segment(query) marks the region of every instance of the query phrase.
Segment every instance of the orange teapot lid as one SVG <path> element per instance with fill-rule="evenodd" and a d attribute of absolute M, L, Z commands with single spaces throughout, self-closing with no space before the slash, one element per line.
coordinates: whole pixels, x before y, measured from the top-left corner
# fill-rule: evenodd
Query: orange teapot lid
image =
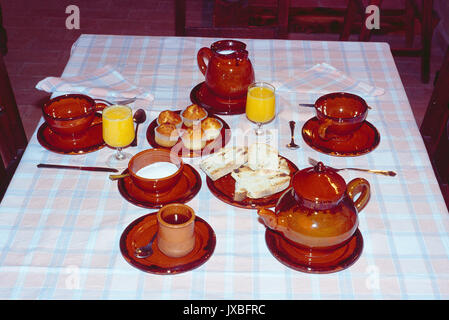
<path fill-rule="evenodd" d="M 329 209 L 336 205 L 343 197 L 346 191 L 346 182 L 336 171 L 325 166 L 322 162 L 318 162 L 314 167 L 310 167 L 299 171 L 293 177 L 292 185 L 295 192 L 295 197 L 296 201 L 311 209 L 324 210 Z"/>

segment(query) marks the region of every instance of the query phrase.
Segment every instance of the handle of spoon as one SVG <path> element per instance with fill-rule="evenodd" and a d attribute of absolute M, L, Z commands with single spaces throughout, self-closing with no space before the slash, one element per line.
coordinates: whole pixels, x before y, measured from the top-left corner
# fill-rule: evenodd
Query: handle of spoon
<path fill-rule="evenodd" d="M 109 175 L 109 179 L 113 181 L 124 178 L 130 175 L 127 173 L 125 174 L 113 175 Z"/>
<path fill-rule="evenodd" d="M 397 175 L 396 172 L 392 171 L 380 170 L 364 169 L 356 168 L 346 168 L 344 169 L 351 170 L 359 171 L 363 172 L 367 172 L 384 175 L 387 176 L 395 176 Z"/>
<path fill-rule="evenodd" d="M 135 131 L 135 137 L 131 144 L 131 146 L 137 146 L 137 140 L 138 128 L 140 123 L 137 123 Z"/>

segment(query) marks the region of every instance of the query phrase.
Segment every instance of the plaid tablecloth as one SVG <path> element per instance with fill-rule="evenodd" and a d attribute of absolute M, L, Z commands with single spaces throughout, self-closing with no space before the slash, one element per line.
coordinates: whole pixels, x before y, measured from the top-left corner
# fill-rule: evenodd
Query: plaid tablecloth
<path fill-rule="evenodd" d="M 314 109 L 296 107 L 298 103 L 313 103 L 320 94 L 285 92 L 279 95 L 277 119 L 266 127 L 279 129 L 279 149 L 281 154 L 295 163 L 300 169 L 309 166 L 306 159 L 310 156 L 336 167 L 350 166 L 394 170 L 399 174 L 394 178 L 346 171 L 340 172 L 347 182 L 355 177 L 364 177 L 371 183 L 371 199 L 359 216 L 364 243 L 363 253 L 356 263 L 344 271 L 328 274 L 309 274 L 295 271 L 283 265 L 271 255 L 265 242 L 265 227 L 258 220 L 256 211 L 237 208 L 226 204 L 213 196 L 206 185 L 204 173 L 198 168 L 198 159 L 186 160 L 199 171 L 203 180 L 202 190 L 188 204 L 215 229 L 217 243 L 214 254 L 204 265 L 192 271 L 176 275 L 154 275 L 142 272 L 128 264 L 120 254 L 119 239 L 124 230 L 134 219 L 156 210 L 140 208 L 122 198 L 115 182 L 108 180 L 107 173 L 40 169 L 35 167 L 39 162 L 86 165 L 104 165 L 105 158 L 113 151 L 108 148 L 84 155 L 70 156 L 49 152 L 38 143 L 35 132 L 0 206 L 0 299 L 449 299 L 449 216 L 436 180 L 388 45 L 383 43 L 259 40 L 247 40 L 247 44 L 257 80 L 279 81 L 279 75 L 301 78 L 301 71 L 319 63 L 327 63 L 353 78 L 386 90 L 382 96 L 363 96 L 372 107 L 367 118 L 379 131 L 382 140 L 374 152 L 358 157 L 335 157 L 316 152 L 303 141 L 299 133 L 304 123 L 314 115 Z M 179 109 L 189 105 L 191 89 L 205 79 L 197 67 L 196 52 L 218 39 L 200 38 L 82 35 L 75 43 L 63 75 L 68 77 L 90 72 L 105 65 L 111 65 L 137 85 L 146 87 L 155 97 L 154 104 L 147 106 L 148 121 L 139 128 L 139 147 L 127 150 L 134 153 L 150 147 L 145 137 L 146 129 L 161 109 Z M 289 138 L 288 121 L 292 119 L 297 122 L 296 140 L 302 147 L 292 152 L 284 147 Z M 235 132 L 249 125 L 244 115 L 222 116 Z"/>

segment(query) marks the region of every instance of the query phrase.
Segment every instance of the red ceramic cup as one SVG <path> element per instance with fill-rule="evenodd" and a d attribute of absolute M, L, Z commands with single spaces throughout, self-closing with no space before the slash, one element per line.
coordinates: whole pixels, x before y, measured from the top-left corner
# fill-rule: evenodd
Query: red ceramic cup
<path fill-rule="evenodd" d="M 316 114 L 319 121 L 318 134 L 321 139 L 326 140 L 336 139 L 348 137 L 355 131 L 361 127 L 367 116 L 368 110 L 368 106 L 364 99 L 356 95 L 343 92 L 337 92 L 324 95 L 317 99 L 315 106 Z"/>
<path fill-rule="evenodd" d="M 145 191 L 153 193 L 160 193 L 168 191 L 176 185 L 182 175 L 184 164 L 181 158 L 174 154 L 169 149 L 155 148 L 142 151 L 132 157 L 128 164 L 128 171 L 131 179 L 136 186 Z M 151 178 L 148 176 L 142 176 L 142 174 L 138 174 L 139 170 L 153 164 L 157 164 L 162 162 L 162 166 L 155 173 L 161 176 L 156 178 Z M 172 164 L 176 166 L 177 170 L 173 173 L 169 175 L 163 175 L 164 168 L 162 167 L 167 163 Z"/>
<path fill-rule="evenodd" d="M 52 99 L 45 103 L 42 108 L 44 118 L 51 130 L 58 134 L 65 136 L 78 136 L 83 134 L 90 127 L 95 116 L 95 112 L 101 110 L 106 106 L 102 103 L 97 103 L 91 98 L 85 95 L 79 94 L 66 94 Z"/>

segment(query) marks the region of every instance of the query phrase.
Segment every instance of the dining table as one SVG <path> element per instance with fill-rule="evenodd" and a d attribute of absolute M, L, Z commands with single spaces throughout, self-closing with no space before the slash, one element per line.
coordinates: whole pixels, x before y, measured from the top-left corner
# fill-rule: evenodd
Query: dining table
<path fill-rule="evenodd" d="M 244 208 L 227 203 L 212 193 L 207 183 L 207 176 L 200 167 L 201 157 L 186 157 L 182 160 L 196 170 L 201 178 L 199 191 L 185 202 L 214 231 L 215 243 L 205 263 L 184 272 L 159 274 L 140 269 L 126 260 L 121 249 L 121 238 L 127 228 L 140 218 L 159 210 L 134 203 L 122 195 L 118 187 L 119 182 L 110 180 L 108 172 L 37 168 L 39 163 L 79 166 L 105 166 L 106 158 L 115 151 L 107 146 L 79 154 L 62 154 L 45 148 L 37 137 L 45 121 L 42 117 L 30 140 L 0 206 L 0 299 L 81 300 L 266 300 L 370 300 L 449 299 L 449 214 L 388 44 L 379 42 L 325 41 L 269 39 L 238 39 L 246 44 L 256 80 L 276 84 L 276 118 L 263 128 L 276 131 L 275 142 L 279 154 L 294 163 L 299 170 L 310 167 L 309 157 L 336 168 L 350 167 L 389 170 L 398 173 L 394 177 L 348 170 L 338 171 L 347 183 L 358 176 L 366 179 L 371 186 L 370 199 L 358 216 L 363 245 L 354 264 L 335 272 L 314 273 L 297 270 L 281 262 L 267 246 L 266 228 L 255 208 Z M 65 78 L 88 74 L 107 65 L 119 71 L 127 80 L 152 94 L 154 99 L 138 106 L 146 111 L 146 121 L 139 126 L 137 146 L 124 149 L 133 154 L 152 148 L 146 130 L 162 110 L 179 110 L 191 105 L 191 90 L 206 80 L 197 65 L 197 53 L 203 47 L 208 47 L 219 38 L 83 34 L 72 45 L 70 56 L 62 74 L 53 76 Z M 287 87 L 291 81 L 300 81 L 309 68 L 322 63 L 331 66 L 356 82 L 383 89 L 381 94 L 359 93 L 370 107 L 366 120 L 376 128 L 379 136 L 378 144 L 363 154 L 340 156 L 317 150 L 305 142 L 302 130 L 307 121 L 316 115 L 314 107 L 302 107 L 298 104 L 312 104 L 329 89 L 303 91 Z M 255 125 L 242 113 L 218 115 L 230 126 L 231 142 Z M 295 141 L 300 147 L 294 150 L 288 149 L 291 119 L 296 122 Z"/>

